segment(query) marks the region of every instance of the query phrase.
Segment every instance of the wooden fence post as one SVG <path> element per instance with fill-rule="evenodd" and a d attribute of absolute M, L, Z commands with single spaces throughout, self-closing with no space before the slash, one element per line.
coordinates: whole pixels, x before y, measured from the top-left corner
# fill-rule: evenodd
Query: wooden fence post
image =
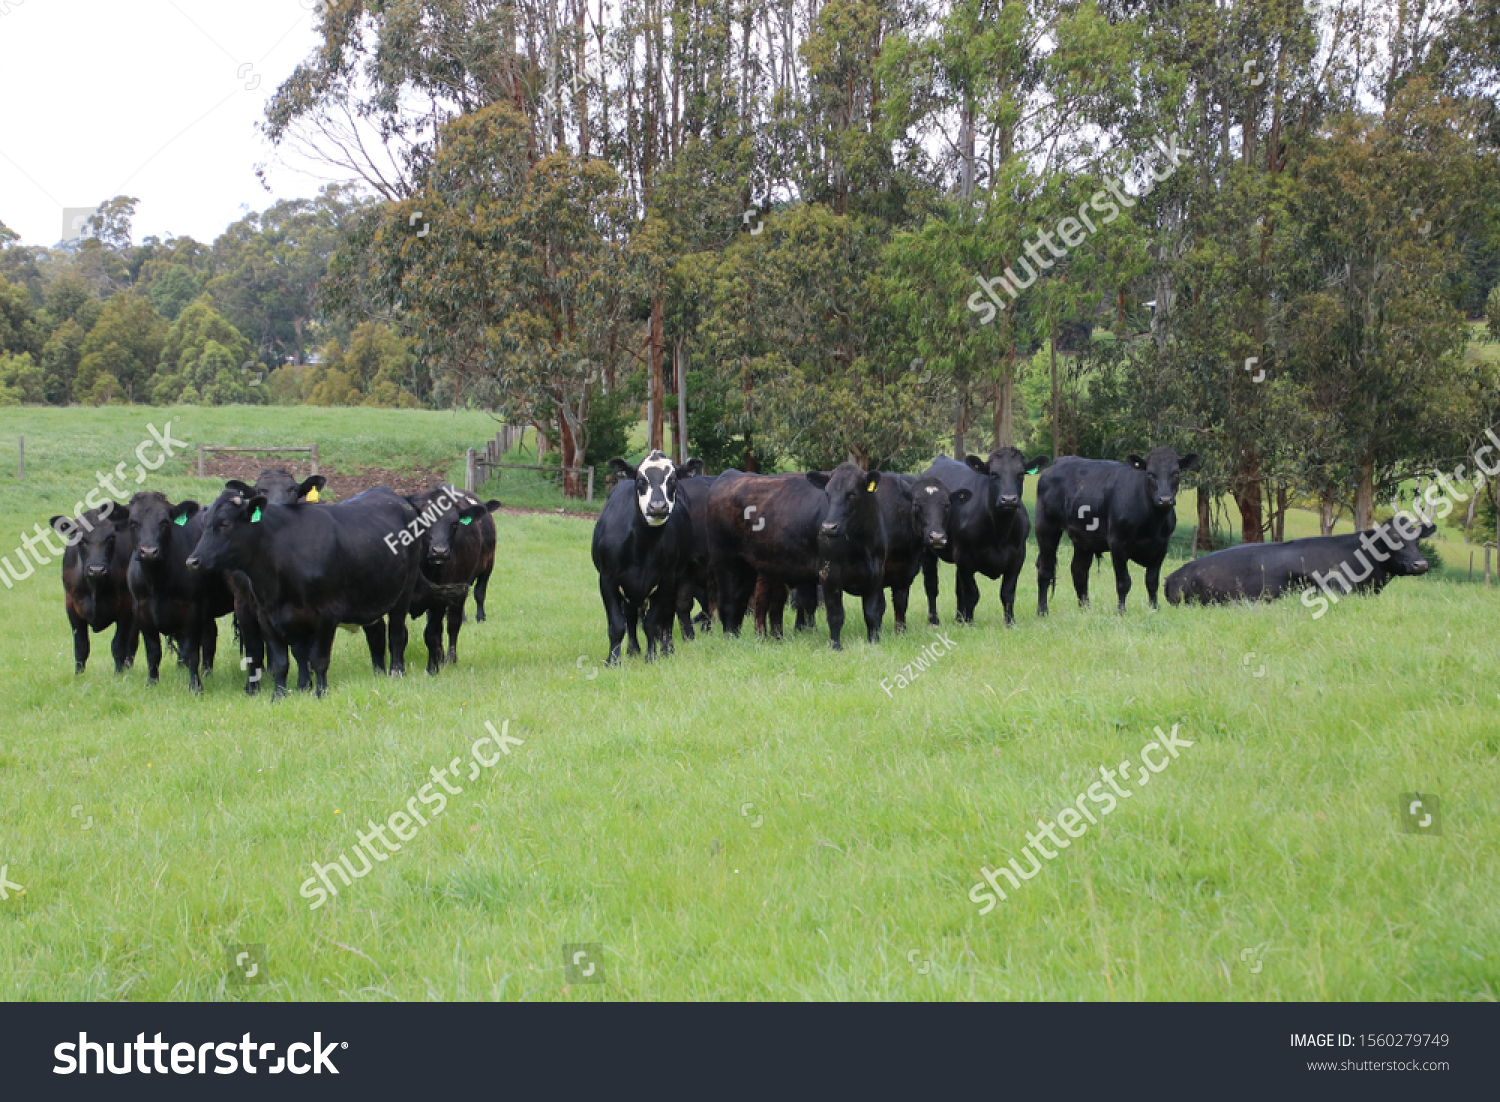
<path fill-rule="evenodd" d="M 586 499 L 588 503 L 594 502 L 594 478 L 595 468 L 589 465 L 587 479 L 587 494 Z"/>
<path fill-rule="evenodd" d="M 465 471 L 465 491 L 472 493 L 474 489 L 474 448 L 468 448 L 466 452 Z"/>
<path fill-rule="evenodd" d="M 318 445 L 315 440 L 311 445 L 310 451 L 311 457 L 311 473 L 315 476 L 319 474 L 319 456 Z"/>
<path fill-rule="evenodd" d="M 198 447 L 198 478 L 206 478 L 205 461 L 205 446 L 200 444 Z"/>

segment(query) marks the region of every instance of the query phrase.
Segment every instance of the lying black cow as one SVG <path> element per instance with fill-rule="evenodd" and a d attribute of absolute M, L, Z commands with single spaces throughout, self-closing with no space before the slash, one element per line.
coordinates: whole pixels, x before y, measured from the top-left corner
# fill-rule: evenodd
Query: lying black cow
<path fill-rule="evenodd" d="M 63 515 L 52 517 L 48 524 L 68 542 L 61 562 L 66 611 L 74 641 L 75 673 L 83 674 L 90 651 L 90 631 L 100 633 L 113 624 L 116 628 L 111 647 L 116 673 L 122 673 L 132 665 L 139 646 L 139 630 L 135 622 L 134 600 L 128 587 L 128 572 L 132 552 L 129 537 L 117 530 L 113 519 L 124 514 L 123 506 L 107 504 L 74 517 Z"/>
<path fill-rule="evenodd" d="M 1241 600 L 1274 600 L 1292 590 L 1303 589 L 1303 603 L 1312 609 L 1314 601 L 1322 601 L 1321 616 L 1329 601 L 1352 592 L 1379 593 L 1393 577 L 1423 575 L 1430 568 L 1417 543 L 1435 533 L 1435 526 L 1426 522 L 1419 524 L 1403 513 L 1385 524 L 1357 534 L 1307 538 L 1281 543 L 1240 545 L 1192 560 L 1166 578 L 1165 591 L 1169 603 L 1224 603 Z M 1319 587 L 1327 597 L 1316 594 Z"/>
<path fill-rule="evenodd" d="M 418 515 L 409 502 L 382 485 L 340 503 L 271 505 L 263 494 L 247 498 L 242 492 L 227 489 L 208 511 L 202 536 L 187 565 L 208 572 L 237 569 L 248 576 L 256 596 L 277 698 L 285 695 L 289 648 L 306 646 L 319 697 L 325 693 L 333 640 L 341 623 L 368 627 L 367 638 L 388 615 L 392 676 L 403 675 L 407 615 L 420 569 L 422 546 L 420 539 L 388 545 L 386 535 L 410 530 Z"/>
<path fill-rule="evenodd" d="M 243 655 L 242 666 L 247 672 L 246 694 L 255 695 L 264 671 L 264 638 L 260 630 L 258 609 L 248 577 L 239 571 L 226 571 L 224 576 L 234 598 L 235 625 Z M 284 468 L 261 469 L 253 487 L 238 479 L 226 481 L 225 489 L 236 491 L 247 498 L 264 495 L 269 504 L 288 505 L 313 497 L 326 486 L 326 477 L 315 475 L 299 482 Z M 306 647 L 300 647 L 294 653 L 299 669 L 299 684 L 304 685 L 309 681 L 308 656 Z"/>
<path fill-rule="evenodd" d="M 939 457 L 924 474 L 924 480 L 933 480 L 950 492 L 952 504 L 947 526 L 948 542 L 929 551 L 922 566 L 929 609 L 929 624 L 938 625 L 937 600 L 939 592 L 938 559 L 955 564 L 956 622 L 971 624 L 981 591 L 974 579 L 976 573 L 1002 581 L 1000 594 L 1006 625 L 1013 625 L 1016 587 L 1024 565 L 1031 521 L 1022 499 L 1025 476 L 1047 466 L 1049 459 L 1041 455 L 1030 461 L 1015 447 L 994 449 L 987 461 L 970 454 L 963 465 L 948 457 Z"/>
<path fill-rule="evenodd" d="M 884 576 L 888 542 L 877 494 L 882 475 L 845 462 L 830 475 L 810 470 L 803 478 L 756 475 L 732 470 L 721 473 L 709 497 L 710 559 L 718 595 L 720 619 L 728 633 L 737 635 L 761 577 L 784 602 L 783 586 L 804 587 L 822 582 L 832 648 L 840 649 L 844 617 L 842 594 L 846 591 L 862 597 L 868 642 L 877 643 L 885 609 Z"/>
<path fill-rule="evenodd" d="M 115 523 L 126 532 L 133 550 L 127 581 L 136 605 L 136 621 L 143 638 L 148 664 L 148 685 L 158 682 L 162 652 L 162 636 L 166 636 L 189 671 L 189 687 L 195 694 L 202 691 L 201 676 L 212 672 L 217 640 L 216 619 L 233 611 L 234 599 L 223 575 L 191 569 L 186 563 L 203 532 L 198 502 L 189 500 L 174 504 L 159 492 L 142 491 L 132 496 L 127 515 Z"/>
<path fill-rule="evenodd" d="M 1157 447 L 1144 460 L 1132 453 L 1125 463 L 1063 457 L 1039 478 L 1037 500 L 1039 615 L 1047 615 L 1049 590 L 1055 585 L 1057 549 L 1065 531 L 1075 547 L 1071 571 L 1080 606 L 1087 606 L 1089 573 L 1095 557 L 1109 552 L 1114 566 L 1119 612 L 1124 612 L 1131 581 L 1127 564 L 1133 561 L 1145 567 L 1145 581 L 1150 607 L 1156 609 L 1160 569 L 1176 524 L 1175 503 L 1181 472 L 1195 469 L 1200 459 L 1195 452 L 1181 457 L 1170 447 Z"/>
<path fill-rule="evenodd" d="M 629 632 L 628 655 L 640 654 L 636 625 L 644 613 L 648 661 L 654 658 L 659 643 L 665 655 L 673 651 L 673 621 L 680 587 L 690 572 L 688 566 L 692 542 L 692 524 L 686 510 L 678 507 L 680 482 L 701 469 L 701 460 L 693 459 L 679 467 L 659 450 L 652 450 L 637 468 L 616 457 L 609 465 L 621 478 L 609 495 L 592 535 L 592 560 L 598 572 L 600 591 L 606 613 L 609 648 L 606 664 L 619 665 L 621 642 Z"/>
<path fill-rule="evenodd" d="M 418 513 L 418 525 L 424 530 L 422 570 L 408 613 L 414 618 L 427 616 L 423 639 L 428 651 L 427 674 L 436 675 L 445 660 L 443 649 L 443 623 L 446 615 L 448 638 L 447 663 L 457 664 L 457 643 L 470 588 L 476 585 L 485 555 L 485 541 L 481 525 L 500 504 L 497 499 L 484 504 L 470 493 L 443 484 L 431 491 L 407 497 Z M 489 562 L 493 567 L 494 539 L 490 539 Z"/>
<path fill-rule="evenodd" d="M 677 615 L 685 638 L 691 640 L 695 638 L 693 610 L 695 602 L 702 606 L 695 623 L 704 631 L 710 633 L 717 606 L 716 593 L 709 561 L 708 498 L 718 476 L 697 476 L 680 478 L 677 493 L 677 508 L 686 509 L 691 525 L 691 543 L 688 551 L 686 568 L 679 586 L 677 602 Z"/>

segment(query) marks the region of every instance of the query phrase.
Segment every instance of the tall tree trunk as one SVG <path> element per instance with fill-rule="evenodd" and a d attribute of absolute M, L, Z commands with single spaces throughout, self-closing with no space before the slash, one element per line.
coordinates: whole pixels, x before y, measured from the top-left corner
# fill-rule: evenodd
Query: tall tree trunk
<path fill-rule="evenodd" d="M 1320 535 L 1325 536 L 1332 535 L 1336 517 L 1337 507 L 1333 486 L 1329 484 L 1324 486 L 1320 496 Z"/>
<path fill-rule="evenodd" d="M 663 373 L 664 337 L 664 300 L 659 294 L 653 297 L 651 305 L 650 352 L 653 403 L 650 408 L 649 447 L 655 451 L 663 448 L 663 435 L 665 394 Z"/>
<path fill-rule="evenodd" d="M 1056 346 L 1056 333 L 1054 332 L 1049 340 L 1050 352 L 1051 378 L 1052 430 L 1052 459 L 1055 463 L 1059 456 L 1060 423 L 1059 406 L 1059 390 Z"/>
<path fill-rule="evenodd" d="M 686 421 L 687 417 L 685 336 L 678 335 L 674 343 L 674 373 L 678 399 L 675 436 L 679 457 L 679 462 L 686 463 L 688 456 Z"/>
<path fill-rule="evenodd" d="M 1285 520 L 1288 504 L 1288 491 L 1285 483 L 1277 486 L 1276 494 L 1277 506 L 1274 538 L 1276 542 L 1285 542 Z"/>
<path fill-rule="evenodd" d="M 1243 450 L 1239 469 L 1236 473 L 1232 491 L 1241 516 L 1243 543 L 1264 543 L 1260 468 L 1258 451 L 1252 444 Z"/>
<path fill-rule="evenodd" d="M 966 443 L 965 439 L 969 422 L 969 389 L 967 379 L 957 379 L 954 432 L 954 459 L 959 462 L 964 462 L 966 454 Z"/>
<path fill-rule="evenodd" d="M 1201 485 L 1196 491 L 1196 502 L 1197 524 L 1194 537 L 1194 558 L 1200 551 L 1205 553 L 1213 551 L 1212 528 L 1212 498 Z"/>
<path fill-rule="evenodd" d="M 575 439 L 562 409 L 559 407 L 557 416 L 560 432 L 560 443 L 561 466 L 566 468 L 580 466 Z M 565 497 L 576 498 L 582 496 L 579 477 L 575 471 L 564 470 L 562 478 Z"/>
<path fill-rule="evenodd" d="M 1008 447 L 1013 446 L 1013 415 L 1015 372 L 1015 351 L 1013 347 L 1007 356 L 997 388 L 994 431 L 993 436 L 995 448 Z"/>
<path fill-rule="evenodd" d="M 1374 451 L 1369 451 L 1361 462 L 1356 493 L 1354 523 L 1357 532 L 1362 532 L 1372 527 L 1374 487 Z"/>

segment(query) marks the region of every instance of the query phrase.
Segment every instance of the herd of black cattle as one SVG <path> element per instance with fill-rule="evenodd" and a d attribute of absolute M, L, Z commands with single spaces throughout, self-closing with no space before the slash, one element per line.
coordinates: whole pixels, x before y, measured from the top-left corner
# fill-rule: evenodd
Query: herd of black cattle
<path fill-rule="evenodd" d="M 737 634 L 752 607 L 757 632 L 779 637 L 789 595 L 799 629 L 813 627 L 820 591 L 833 649 L 841 649 L 844 592 L 861 598 L 868 641 L 878 641 L 890 588 L 897 632 L 904 630 L 910 587 L 922 573 L 931 625 L 938 624 L 938 560 L 956 567 L 956 621 L 971 623 L 980 595 L 976 574 L 999 580 L 1005 623 L 1013 624 L 1015 595 L 1033 525 L 1022 498 L 1025 475 L 1037 472 L 1038 614 L 1046 616 L 1063 534 L 1074 546 L 1071 572 L 1079 602 L 1087 605 L 1090 568 L 1106 552 L 1112 559 L 1120 612 L 1131 587 L 1130 562 L 1144 566 L 1149 604 L 1155 609 L 1161 569 L 1176 524 L 1175 505 L 1181 474 L 1198 466 L 1198 458 L 1163 446 L 1120 462 L 1064 457 L 1053 463 L 1007 447 L 960 462 L 941 456 L 920 476 L 861 469 L 847 462 L 832 472 L 762 475 L 732 470 L 706 478 L 697 459 L 678 465 L 656 450 L 637 466 L 611 460 L 619 479 L 595 527 L 592 550 L 608 624 L 609 664 L 619 663 L 621 643 L 629 633 L 628 654 L 640 653 L 636 626 L 643 618 L 649 656 L 672 648 L 674 614 L 688 639 L 717 616 L 726 632 Z M 1234 547 L 1193 560 L 1166 579 L 1169 602 L 1207 603 L 1271 599 L 1315 583 L 1349 591 L 1379 592 L 1392 576 L 1422 574 L 1429 568 L 1417 545 L 1436 529 L 1398 517 L 1364 533 Z"/>
<path fill-rule="evenodd" d="M 1152 608 L 1172 533 L 1180 475 L 1198 462 L 1164 447 L 1118 462 L 1065 457 L 1052 464 L 1008 447 L 962 463 L 940 457 L 920 476 L 861 469 L 847 462 L 832 472 L 762 475 L 732 470 L 706 477 L 698 460 L 679 465 L 655 450 L 637 466 L 612 459 L 618 479 L 594 528 L 592 551 L 607 619 L 610 664 L 617 664 L 627 632 L 630 654 L 640 653 L 636 627 L 643 618 L 648 657 L 672 650 L 674 615 L 688 639 L 715 619 L 734 635 L 753 606 L 757 631 L 779 637 L 789 596 L 800 628 L 812 627 L 821 599 L 835 650 L 841 648 L 844 592 L 861 597 L 868 641 L 878 641 L 890 588 L 897 631 L 904 630 L 910 586 L 923 574 L 930 624 L 938 624 L 938 560 L 956 567 L 956 620 L 971 623 L 980 595 L 976 574 L 998 580 L 1006 624 L 1013 624 L 1015 594 L 1033 524 L 1021 497 L 1026 474 L 1037 472 L 1038 612 L 1045 617 L 1062 535 L 1073 543 L 1072 577 L 1079 600 L 1086 605 L 1091 565 L 1106 552 L 1112 557 L 1120 611 L 1131 586 L 1129 563 L 1141 564 Z M 429 675 L 457 659 L 457 641 L 471 589 L 480 622 L 497 549 L 493 511 L 500 505 L 446 485 L 405 497 L 382 485 L 336 503 L 319 503 L 320 475 L 299 482 L 283 469 L 262 470 L 254 486 L 232 480 L 208 509 L 153 491 L 50 523 L 67 541 L 62 573 L 77 672 L 84 672 L 92 633 L 115 627 L 112 651 L 117 673 L 129 668 L 144 637 L 150 682 L 159 679 L 163 636 L 173 646 L 195 692 L 214 664 L 218 618 L 232 612 L 251 695 L 269 668 L 277 697 L 285 694 L 291 658 L 298 663 L 298 688 L 324 693 L 337 628 L 363 628 L 376 673 L 404 674 L 407 618 L 424 616 Z M 1379 591 L 1392 576 L 1427 571 L 1416 542 L 1432 533 L 1431 524 L 1403 527 L 1400 518 L 1364 533 L 1235 547 L 1195 559 L 1166 580 L 1172 603 L 1270 599 L 1334 576 L 1346 591 Z"/>

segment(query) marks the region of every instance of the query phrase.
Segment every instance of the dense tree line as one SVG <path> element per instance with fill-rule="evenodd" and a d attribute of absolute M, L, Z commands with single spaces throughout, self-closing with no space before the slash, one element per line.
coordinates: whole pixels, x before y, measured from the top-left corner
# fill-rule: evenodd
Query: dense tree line
<path fill-rule="evenodd" d="M 361 187 L 245 219 L 211 247 L 152 242 L 143 260 L 108 236 L 67 261 L 93 290 L 80 306 L 52 305 L 7 253 L 5 275 L 33 298 L 32 326 L 74 370 L 65 378 L 34 359 L 48 401 L 217 394 L 218 360 L 185 337 L 149 336 L 143 310 L 127 305 L 96 340 L 101 278 L 135 283 L 170 329 L 202 292 L 265 359 L 300 358 L 311 332 L 328 345 L 321 378 L 277 376 L 277 400 L 477 405 L 538 427 L 568 466 L 620 441 L 632 408 L 646 408 L 651 445 L 685 440 L 713 467 L 909 465 L 950 446 L 955 456 L 999 444 L 1108 457 L 1160 443 L 1202 453 L 1200 531 L 1227 506 L 1245 540 L 1277 538 L 1289 504 L 1352 512 L 1360 524 L 1405 480 L 1458 463 L 1499 414 L 1493 359 L 1465 354 L 1500 278 L 1500 0 L 624 0 L 335 0 L 320 9 L 320 44 L 271 100 L 265 125 L 272 142 L 318 156 Z M 187 365 L 163 372 L 157 346 L 188 348 Z M 68 308 L 87 315 L 59 338 Z"/>

